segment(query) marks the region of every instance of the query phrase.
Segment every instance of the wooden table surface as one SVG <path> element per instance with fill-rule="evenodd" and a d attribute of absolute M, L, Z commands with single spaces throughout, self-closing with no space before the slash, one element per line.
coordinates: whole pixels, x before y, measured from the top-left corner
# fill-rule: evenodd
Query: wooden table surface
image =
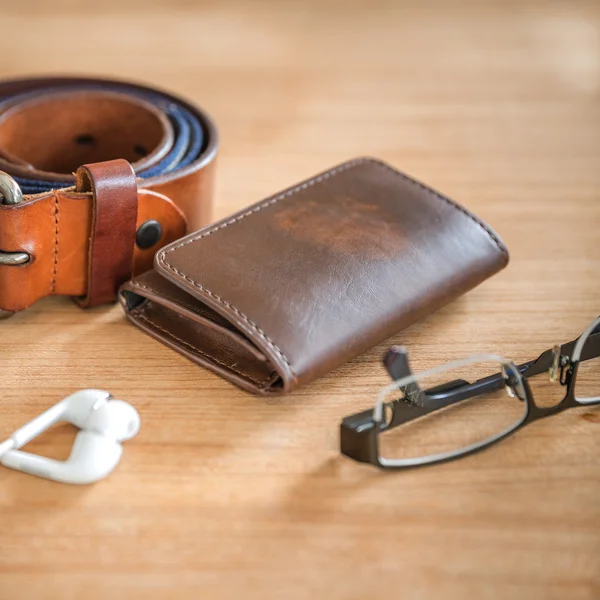
<path fill-rule="evenodd" d="M 378 388 L 388 382 L 379 361 L 389 341 L 290 397 L 265 401 L 242 392 L 144 335 L 125 321 L 119 307 L 82 312 L 66 299 L 51 299 L 1 324 L 0 439 L 72 391 L 86 387 L 105 388 L 138 407 L 143 422 L 139 436 L 126 444 L 122 461 L 110 478 L 90 487 L 69 487 L 4 469 L 0 471 L 0 599 L 327 598 L 600 599 L 600 408 L 581 408 L 538 422 L 486 452 L 442 466 L 389 474 L 339 456 L 338 423 L 343 416 L 371 406 Z M 461 202 L 492 225 L 504 239 L 513 256 L 509 267 L 471 293 L 392 338 L 410 348 L 416 368 L 485 351 L 527 361 L 552 345 L 575 338 L 600 312 L 600 5 L 595 1 L 545 2 L 379 2 L 159 2 L 45 3 L 4 1 L 0 10 L 0 76 L 62 72 L 108 75 L 154 83 L 198 102 L 214 116 L 222 134 L 214 216 L 219 218 L 347 158 L 365 154 L 378 156 Z M 75 430 L 64 424 L 34 441 L 32 451 L 62 458 L 68 454 Z"/>

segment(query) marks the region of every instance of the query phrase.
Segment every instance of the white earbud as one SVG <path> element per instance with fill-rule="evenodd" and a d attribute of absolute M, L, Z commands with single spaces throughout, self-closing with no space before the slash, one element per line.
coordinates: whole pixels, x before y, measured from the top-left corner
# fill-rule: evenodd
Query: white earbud
<path fill-rule="evenodd" d="M 112 399 L 109 393 L 101 390 L 83 390 L 75 393 L 49 409 L 17 431 L 7 440 L 0 444 L 0 465 L 64 483 L 85 484 L 96 482 L 111 473 L 118 463 L 122 454 L 121 442 L 133 438 L 139 430 L 140 424 L 139 415 L 134 407 L 124 401 Z M 18 450 L 58 421 L 68 421 L 82 430 L 77 435 L 69 458 L 65 461 L 58 461 Z"/>

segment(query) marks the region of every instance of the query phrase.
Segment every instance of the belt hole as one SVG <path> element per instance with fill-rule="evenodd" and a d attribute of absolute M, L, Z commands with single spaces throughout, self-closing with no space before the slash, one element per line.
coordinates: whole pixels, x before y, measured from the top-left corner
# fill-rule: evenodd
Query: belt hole
<path fill-rule="evenodd" d="M 141 145 L 138 144 L 133 147 L 134 151 L 137 155 L 141 157 L 145 157 L 148 153 L 145 147 Z"/>
<path fill-rule="evenodd" d="M 81 135 L 77 135 L 74 139 L 75 143 L 86 146 L 91 146 L 95 144 L 95 137 L 90 134 L 79 134 Z"/>

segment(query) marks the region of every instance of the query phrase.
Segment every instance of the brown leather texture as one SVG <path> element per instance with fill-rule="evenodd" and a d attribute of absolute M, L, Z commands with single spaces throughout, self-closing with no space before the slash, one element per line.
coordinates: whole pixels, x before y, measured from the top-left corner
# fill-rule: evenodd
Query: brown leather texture
<path fill-rule="evenodd" d="M 361 158 L 349 161 L 165 247 L 156 254 L 155 269 L 121 287 L 121 301 L 130 319 L 157 339 L 250 392 L 270 395 L 290 392 L 341 365 L 476 286 L 508 263 L 508 250 L 490 227 L 457 203 L 377 160 Z"/>
<path fill-rule="evenodd" d="M 150 269 L 157 249 L 211 222 L 215 160 L 218 144 L 216 129 L 210 118 L 200 109 L 164 91 L 159 93 L 185 107 L 202 124 L 205 135 L 204 146 L 197 160 L 179 169 L 144 178 L 137 177 L 137 209 L 135 229 L 151 219 L 159 222 L 162 232 L 154 246 L 143 249 L 134 244 L 120 259 L 107 256 L 99 261 L 101 250 L 90 245 L 90 240 L 99 240 L 96 230 L 98 207 L 91 189 L 76 188 L 75 172 L 81 166 L 118 159 L 130 161 L 136 174 L 159 163 L 173 147 L 175 136 L 173 125 L 164 112 L 142 97 L 156 91 L 137 84 L 85 78 L 41 78 L 0 82 L 0 169 L 12 176 L 57 183 L 58 189 L 25 195 L 23 203 L 12 205 L 0 204 L 0 252 L 27 252 L 32 258 L 27 264 L 17 266 L 0 264 L 0 311 L 20 311 L 47 295 L 64 295 L 88 299 L 83 303 L 90 306 L 109 299 L 108 292 L 90 297 L 90 288 L 113 276 L 103 269 L 120 261 L 129 265 L 132 252 L 134 264 L 127 269 L 136 275 Z M 120 268 L 113 282 L 104 281 L 107 290 L 111 288 L 113 301 L 124 270 Z M 116 209 L 102 212 L 118 231 L 122 225 Z M 127 239 L 132 243 L 131 218 L 129 214 Z M 129 181 L 127 195 L 132 199 Z M 132 94 L 132 88 L 142 95 Z"/>
<path fill-rule="evenodd" d="M 86 296 L 78 300 L 83 307 L 92 307 L 112 301 L 115 297 L 119 287 L 133 276 L 133 251 L 135 244 L 138 194 L 135 174 L 129 162 L 123 159 L 94 163 L 80 167 L 76 174 L 76 192 L 92 192 L 93 204 L 91 230 L 89 246 L 87 289 Z"/>

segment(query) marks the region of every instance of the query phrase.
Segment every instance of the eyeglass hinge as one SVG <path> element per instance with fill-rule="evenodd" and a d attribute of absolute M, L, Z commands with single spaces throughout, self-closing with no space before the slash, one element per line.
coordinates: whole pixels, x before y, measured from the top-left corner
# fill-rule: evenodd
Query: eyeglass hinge
<path fill-rule="evenodd" d="M 572 366 L 570 359 L 566 356 L 561 356 L 560 367 L 560 374 L 559 381 L 562 386 L 566 386 L 570 380 L 573 371 Z"/>

